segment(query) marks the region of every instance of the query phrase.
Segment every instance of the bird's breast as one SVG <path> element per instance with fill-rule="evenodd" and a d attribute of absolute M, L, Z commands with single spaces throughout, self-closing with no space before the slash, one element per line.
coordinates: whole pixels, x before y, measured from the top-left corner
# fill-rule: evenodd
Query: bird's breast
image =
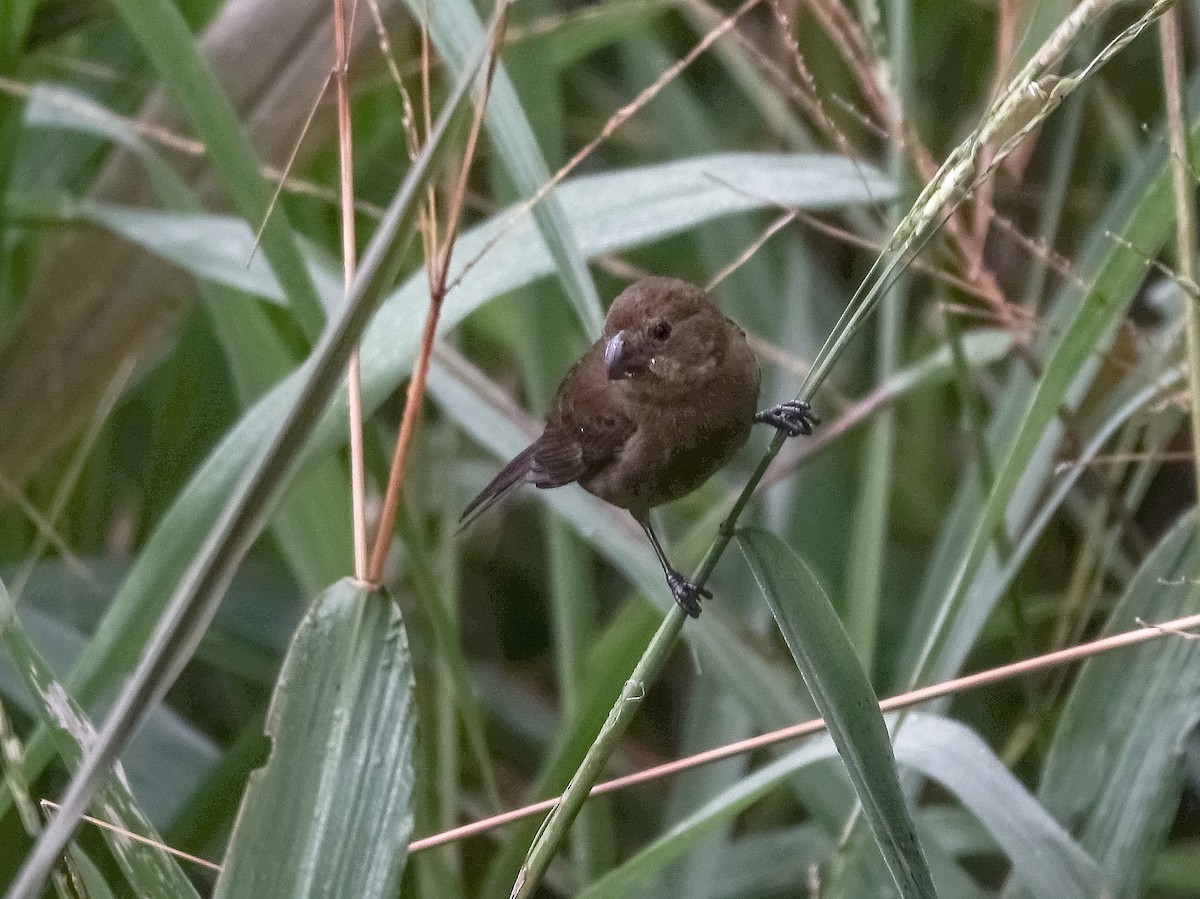
<path fill-rule="evenodd" d="M 695 490 L 730 459 L 747 441 L 752 426 L 756 396 L 750 395 L 737 396 L 706 390 L 706 395 L 670 404 L 630 410 L 630 416 L 638 425 L 610 464 L 581 481 L 584 488 L 614 505 L 631 509 L 649 509 L 677 499 Z"/>

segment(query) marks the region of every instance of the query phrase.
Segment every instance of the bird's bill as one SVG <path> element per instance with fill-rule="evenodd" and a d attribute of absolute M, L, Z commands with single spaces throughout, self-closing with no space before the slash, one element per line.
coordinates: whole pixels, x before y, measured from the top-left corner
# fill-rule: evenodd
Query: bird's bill
<path fill-rule="evenodd" d="M 604 364 L 607 377 L 611 380 L 619 380 L 628 378 L 638 372 L 648 369 L 649 359 L 636 341 L 629 339 L 625 331 L 620 331 L 605 343 Z"/>

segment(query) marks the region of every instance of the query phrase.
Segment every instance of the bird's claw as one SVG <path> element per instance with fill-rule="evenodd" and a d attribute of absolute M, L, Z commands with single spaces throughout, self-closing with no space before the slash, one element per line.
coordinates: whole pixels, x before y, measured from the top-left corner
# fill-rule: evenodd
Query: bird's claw
<path fill-rule="evenodd" d="M 667 582 L 676 601 L 687 615 L 692 618 L 698 618 L 701 610 L 700 603 L 701 598 L 711 599 L 713 595 L 708 589 L 695 584 L 676 571 L 672 571 L 667 574 Z"/>
<path fill-rule="evenodd" d="M 786 433 L 789 437 L 806 436 L 811 435 L 815 426 L 820 424 L 820 419 L 813 414 L 808 403 L 801 401 L 789 401 L 757 413 L 755 417 L 755 422 L 768 424 Z"/>

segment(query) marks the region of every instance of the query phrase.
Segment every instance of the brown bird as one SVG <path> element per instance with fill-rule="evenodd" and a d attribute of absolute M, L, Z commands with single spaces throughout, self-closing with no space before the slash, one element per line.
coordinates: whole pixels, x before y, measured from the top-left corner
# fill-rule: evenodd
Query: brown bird
<path fill-rule="evenodd" d="M 618 507 L 628 509 L 650 539 L 675 599 L 690 617 L 700 616 L 700 596 L 711 598 L 711 592 L 692 583 L 671 565 L 650 523 L 649 510 L 696 490 L 745 444 L 755 421 L 769 424 L 792 436 L 811 433 L 816 421 L 805 402 L 790 402 L 756 413 L 761 373 L 742 330 L 719 311 L 702 290 L 678 278 L 649 277 L 630 285 L 614 301 L 605 319 L 603 334 L 565 376 L 551 404 L 544 431 L 535 442 L 509 462 L 464 511 L 459 526 L 464 527 L 524 482 L 544 489 L 578 482 L 585 490 Z"/>

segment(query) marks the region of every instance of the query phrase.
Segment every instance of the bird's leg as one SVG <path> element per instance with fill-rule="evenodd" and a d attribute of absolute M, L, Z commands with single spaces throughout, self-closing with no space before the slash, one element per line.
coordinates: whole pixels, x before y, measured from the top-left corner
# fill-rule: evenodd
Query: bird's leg
<path fill-rule="evenodd" d="M 812 412 L 808 403 L 801 401 L 789 401 L 757 413 L 754 419 L 755 423 L 766 423 L 784 432 L 790 437 L 812 434 L 813 428 L 821 422 Z"/>
<path fill-rule="evenodd" d="M 669 563 L 664 550 L 651 525 L 648 515 L 633 515 L 645 532 L 652 545 L 665 574 L 668 585 L 676 601 L 690 618 L 698 618 L 700 614 L 700 597 L 712 599 L 712 592 L 693 583 L 685 577 Z"/>

